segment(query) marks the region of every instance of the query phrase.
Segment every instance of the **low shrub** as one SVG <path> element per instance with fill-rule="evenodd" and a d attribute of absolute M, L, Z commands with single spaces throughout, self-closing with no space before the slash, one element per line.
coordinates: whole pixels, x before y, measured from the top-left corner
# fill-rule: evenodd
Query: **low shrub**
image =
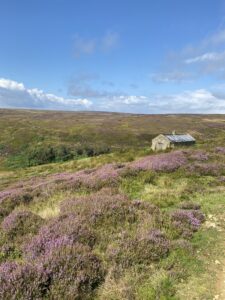
<path fill-rule="evenodd" d="M 95 225 L 101 224 L 105 222 L 110 224 L 110 226 L 116 226 L 122 222 L 123 223 L 127 221 L 130 222 L 134 222 L 136 218 L 136 211 L 130 200 L 126 196 L 119 194 L 114 194 L 111 189 L 104 189 L 99 192 L 88 196 L 80 197 L 65 201 L 61 205 L 60 210 L 62 214 L 67 214 L 71 212 L 80 216 L 86 219 L 86 222 Z"/>
<path fill-rule="evenodd" d="M 140 159 L 129 164 L 130 167 L 138 170 L 142 170 L 163 171 L 173 171 L 186 164 L 187 160 L 185 153 L 182 151 L 176 151 L 168 153 L 156 155 L 146 156 L 145 158 L 141 159 Z"/>
<path fill-rule="evenodd" d="M 55 152 L 53 146 L 47 145 L 41 145 L 30 149 L 28 149 L 26 154 L 27 156 L 28 164 L 29 166 L 33 166 L 41 164 L 49 163 L 55 161 Z"/>
<path fill-rule="evenodd" d="M 215 148 L 215 152 L 221 154 L 225 154 L 225 147 L 222 147 L 220 146 Z"/>
<path fill-rule="evenodd" d="M 22 236 L 28 234 L 36 234 L 43 221 L 41 217 L 32 213 L 33 212 L 27 211 L 14 211 L 6 217 L 5 218 L 2 223 L 1 226 L 4 232 L 12 239 L 16 238 L 18 236 Z"/>
<path fill-rule="evenodd" d="M 196 151 L 189 156 L 190 158 L 196 161 L 207 161 L 209 158 L 209 156 L 207 152 L 199 150 L 200 151 Z"/>
<path fill-rule="evenodd" d="M 192 237 L 193 233 L 197 231 L 199 228 L 201 224 L 205 219 L 204 215 L 201 211 L 197 210 L 190 210 L 181 209 L 174 211 L 171 215 L 172 227 L 176 230 L 177 234 L 183 236 L 184 238 L 188 238 Z"/>
<path fill-rule="evenodd" d="M 1 285 L 0 293 L 0 299 L 6 299 L 15 300 L 22 299 L 26 300 L 33 299 L 43 299 L 48 291 L 49 279 L 48 275 L 41 267 L 37 267 L 32 264 L 19 264 L 15 262 L 7 262 L 0 264 L 0 287 Z"/>
<path fill-rule="evenodd" d="M 41 263 L 45 271 L 50 277 L 51 286 L 50 287 L 48 297 L 51 299 L 93 299 L 92 293 L 104 279 L 104 271 L 100 259 L 90 251 L 89 247 L 80 244 L 76 244 L 72 246 L 65 245 L 55 248 L 53 251 L 42 258 Z"/>
<path fill-rule="evenodd" d="M 210 163 L 196 163 L 198 162 L 187 165 L 185 169 L 192 175 L 197 176 L 195 175 L 202 176 L 216 176 L 223 175 L 224 173 L 224 166 L 225 165 L 214 162 Z"/>
<path fill-rule="evenodd" d="M 2 200 L 0 206 L 0 222 L 5 217 L 12 212 L 18 203 L 14 200 L 16 199 L 8 198 L 6 198 Z"/>
<path fill-rule="evenodd" d="M 63 246 L 72 245 L 78 242 L 88 245 L 91 247 L 94 245 L 96 239 L 94 234 L 87 226 L 85 220 L 78 217 L 72 214 L 64 216 L 60 216 L 51 221 L 48 225 L 43 226 L 39 231 L 37 235 L 35 236 L 29 241 L 24 245 L 24 253 L 26 258 L 31 260 L 44 255 L 53 251 L 55 248 Z"/>
<path fill-rule="evenodd" d="M 164 257 L 169 253 L 170 245 L 170 241 L 166 237 L 160 230 L 156 229 L 152 229 L 144 234 L 145 235 L 140 236 L 137 234 L 134 238 L 130 237 L 128 233 L 124 232 L 124 233 L 120 241 L 116 244 L 111 244 L 107 251 L 109 261 L 113 261 L 118 265 L 120 265 L 125 268 L 133 265 L 142 264 L 150 264 L 155 261 L 157 261 Z"/>

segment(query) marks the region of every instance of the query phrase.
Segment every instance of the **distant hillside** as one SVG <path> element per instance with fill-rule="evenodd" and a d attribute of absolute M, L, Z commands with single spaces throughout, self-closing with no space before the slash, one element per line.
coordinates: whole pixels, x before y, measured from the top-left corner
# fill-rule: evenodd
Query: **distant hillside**
<path fill-rule="evenodd" d="M 219 139 L 224 134 L 225 128 L 225 117 L 222 115 L 141 115 L 114 113 L 94 112 L 67 112 L 45 111 L 23 110 L 6 110 L 0 109 L 0 145 L 1 165 L 5 167 L 20 167 L 29 166 L 52 162 L 61 161 L 82 157 L 93 156 L 105 153 L 147 147 L 149 148 L 152 138 L 159 133 L 167 133 L 175 130 L 178 132 L 188 132 L 197 137 L 199 143 L 206 142 L 210 139 Z"/>

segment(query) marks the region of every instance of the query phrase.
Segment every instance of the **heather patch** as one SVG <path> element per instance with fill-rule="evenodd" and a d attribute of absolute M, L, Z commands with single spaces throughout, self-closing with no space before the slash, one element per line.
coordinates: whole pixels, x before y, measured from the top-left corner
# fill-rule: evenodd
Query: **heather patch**
<path fill-rule="evenodd" d="M 197 231 L 205 219 L 204 214 L 198 210 L 191 210 L 182 209 L 172 212 L 171 217 L 172 225 L 178 234 L 186 238 L 189 238 L 193 236 L 193 233 Z"/>
<path fill-rule="evenodd" d="M 47 273 L 40 267 L 36 267 L 35 265 L 31 264 L 20 264 L 13 262 L 5 262 L 0 265 L 0 287 L 1 285 L 0 294 L 0 299 L 10 299 L 14 300 L 21 299 L 42 299 L 46 295 L 48 287 L 49 282 L 49 278 Z"/>
<path fill-rule="evenodd" d="M 131 174 L 137 176 L 139 172 L 144 170 L 161 171 L 173 171 L 186 164 L 187 160 L 186 155 L 184 151 L 176 151 L 164 154 L 147 156 L 147 157 L 132 162 L 121 164 L 107 164 L 94 169 L 87 169 L 72 173 L 60 173 L 53 175 L 49 175 L 48 177 L 40 179 L 32 179 L 0 192 L 0 202 L 7 198 L 15 198 L 18 202 L 28 203 L 36 196 L 44 195 L 46 188 L 51 189 L 60 189 L 72 188 L 76 189 L 82 186 L 92 189 L 99 189 L 105 186 L 115 186 L 117 183 L 120 177 L 125 177 Z M 32 191 L 32 193 L 26 191 L 28 190 Z"/>
<path fill-rule="evenodd" d="M 14 238 L 18 236 L 22 236 L 28 234 L 33 234 L 37 233 L 38 230 L 42 223 L 42 219 L 38 216 L 34 214 L 29 211 L 14 211 L 6 217 L 5 218 L 2 223 L 1 226 L 4 232 L 12 238 Z"/>
<path fill-rule="evenodd" d="M 215 152 L 221 154 L 225 154 L 225 147 L 222 147 L 220 146 L 215 148 Z"/>
<path fill-rule="evenodd" d="M 141 170 L 165 171 L 173 171 L 186 164 L 187 163 L 187 159 L 184 152 L 182 151 L 176 151 L 168 153 L 157 155 L 148 156 L 142 159 L 133 162 L 129 164 L 129 167 L 134 169 Z"/>
<path fill-rule="evenodd" d="M 195 161 L 207 161 L 209 158 L 209 154 L 207 152 L 200 150 L 194 152 L 188 157 L 191 159 Z"/>
<path fill-rule="evenodd" d="M 97 193 L 82 197 L 78 197 L 70 200 L 64 201 L 61 205 L 61 214 L 67 214 L 70 212 L 86 218 L 86 222 L 92 224 L 99 224 L 103 222 L 109 223 L 113 226 L 117 226 L 117 223 L 125 222 L 126 220 L 130 222 L 134 222 L 136 216 L 135 209 L 130 200 L 126 196 L 119 194 L 114 194 L 112 190 L 108 189 L 104 189 Z"/>
<path fill-rule="evenodd" d="M 87 227 L 85 220 L 80 218 L 72 214 L 64 216 L 60 216 L 50 221 L 48 225 L 43 226 L 39 231 L 38 234 L 29 241 L 24 245 L 24 251 L 26 259 L 32 259 L 51 253 L 55 249 L 62 246 L 71 245 L 78 242 L 88 245 L 92 247 L 95 242 L 95 236 L 93 232 Z"/>
<path fill-rule="evenodd" d="M 225 170 L 224 164 L 220 164 L 216 162 L 206 163 L 200 163 L 194 162 L 194 163 L 187 165 L 185 169 L 192 175 L 205 176 L 219 176 L 224 174 Z"/>
<path fill-rule="evenodd" d="M 41 263 L 45 271 L 49 275 L 51 283 L 48 296 L 51 299 L 93 299 L 91 296 L 92 292 L 97 288 L 104 278 L 104 270 L 100 259 L 90 251 L 89 247 L 80 244 L 76 244 L 72 246 L 68 245 L 61 245 L 55 249 L 50 253 L 42 258 Z"/>
<path fill-rule="evenodd" d="M 169 290 L 172 296 L 175 290 L 174 282 L 182 276 L 182 262 L 190 252 L 195 260 L 195 250 L 192 246 L 192 237 L 200 228 L 204 218 L 200 210 L 200 205 L 194 200 L 194 194 L 204 187 L 208 186 L 207 177 L 192 177 L 189 171 L 189 178 L 184 170 L 190 162 L 204 165 L 204 160 L 200 157 L 190 157 L 194 152 L 188 152 L 179 150 L 169 153 L 152 155 L 131 162 L 121 163 L 110 163 L 100 167 L 91 168 L 70 173 L 60 173 L 30 180 L 16 186 L 16 195 L 10 196 L 3 194 L 2 207 L 6 210 L 3 214 L 0 254 L 0 262 L 15 261 L 16 265 L 10 272 L 19 278 L 23 268 L 30 268 L 37 273 L 35 277 L 29 276 L 34 282 L 32 299 L 95 299 L 95 294 L 98 289 L 105 292 L 98 299 L 104 299 L 104 295 L 110 295 L 106 293 L 107 285 L 113 282 L 116 290 L 117 282 L 122 290 L 126 275 L 131 279 L 134 271 L 137 286 L 131 287 L 131 281 L 127 281 L 126 290 L 119 294 L 126 299 L 138 299 L 140 291 L 137 287 L 150 280 L 151 288 L 143 290 L 150 295 L 166 295 Z M 25 276 L 21 286 L 15 286 L 19 290 L 16 295 L 22 299 L 30 299 L 24 290 L 29 281 Z M 156 276 L 157 272 L 165 274 L 157 287 L 150 279 Z M 42 216 L 46 215 L 45 220 L 29 212 L 34 212 Z M 164 290 L 162 294 L 160 292 L 162 285 Z M 7 286 L 10 295 L 11 287 Z M 49 208 L 51 212 L 44 213 Z M 39 278 L 43 275 L 43 281 Z"/>
<path fill-rule="evenodd" d="M 124 268 L 131 267 L 132 265 L 143 264 L 150 264 L 155 261 L 159 260 L 166 256 L 169 252 L 170 245 L 170 241 L 166 237 L 159 229 L 152 229 L 139 236 L 139 234 L 133 237 L 129 236 L 125 231 L 121 239 L 118 243 L 110 245 L 107 251 L 108 255 L 108 259 L 114 261 L 118 265 L 122 266 Z"/>

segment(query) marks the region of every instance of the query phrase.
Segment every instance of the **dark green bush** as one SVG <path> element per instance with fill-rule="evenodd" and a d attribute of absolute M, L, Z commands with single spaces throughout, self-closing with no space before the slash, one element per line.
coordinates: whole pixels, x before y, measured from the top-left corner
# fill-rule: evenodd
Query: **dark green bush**
<path fill-rule="evenodd" d="M 54 149 L 52 146 L 39 146 L 29 150 L 27 153 L 28 165 L 31 166 L 48 163 L 53 162 L 55 161 L 56 157 Z"/>

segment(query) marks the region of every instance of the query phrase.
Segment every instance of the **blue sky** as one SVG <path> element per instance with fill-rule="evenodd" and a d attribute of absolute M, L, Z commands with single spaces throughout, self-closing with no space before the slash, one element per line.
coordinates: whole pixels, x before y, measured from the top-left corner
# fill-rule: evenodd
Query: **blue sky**
<path fill-rule="evenodd" d="M 25 108 L 67 110 L 93 110 L 141 113 L 225 113 L 225 1 L 213 0 L 191 0 L 187 1 L 175 0 L 160 0 L 156 1 L 146 0 L 37 0 L 0 0 L 0 107 L 8 108 Z"/>

